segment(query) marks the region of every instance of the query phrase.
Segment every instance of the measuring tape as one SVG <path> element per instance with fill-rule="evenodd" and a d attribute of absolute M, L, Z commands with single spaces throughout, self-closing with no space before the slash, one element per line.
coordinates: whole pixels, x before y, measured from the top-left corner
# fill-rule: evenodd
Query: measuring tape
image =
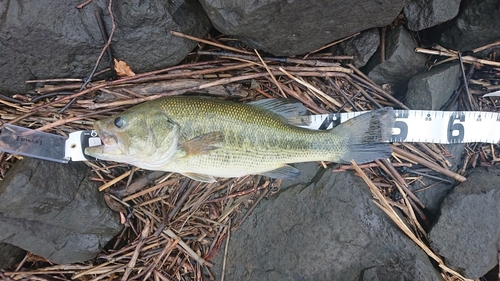
<path fill-rule="evenodd" d="M 500 140 L 500 113 L 472 111 L 440 111 L 418 110 L 393 110 L 396 117 L 392 135 L 389 142 L 422 142 L 446 144 L 457 143 L 481 142 L 488 143 L 498 143 Z M 323 130 L 330 129 L 339 124 L 366 112 L 337 113 L 331 114 L 314 115 L 297 117 L 299 121 L 307 125 L 300 125 L 300 127 L 316 130 Z"/>

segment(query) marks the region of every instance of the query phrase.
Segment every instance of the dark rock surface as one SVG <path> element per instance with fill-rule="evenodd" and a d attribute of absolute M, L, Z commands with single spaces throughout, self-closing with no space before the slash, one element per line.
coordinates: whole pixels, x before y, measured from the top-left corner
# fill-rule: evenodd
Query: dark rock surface
<path fill-rule="evenodd" d="M 410 0 L 405 4 L 404 11 L 408 28 L 413 31 L 419 31 L 442 23 L 452 19 L 458 14 L 461 0 Z"/>
<path fill-rule="evenodd" d="M 0 269 L 4 269 L 17 263 L 21 261 L 26 254 L 26 251 L 20 248 L 10 244 L 0 242 Z"/>
<path fill-rule="evenodd" d="M 376 51 L 380 43 L 380 37 L 378 29 L 374 28 L 361 32 L 359 35 L 344 42 L 339 43 L 337 46 L 336 53 L 340 55 L 347 55 L 354 56 L 354 59 L 352 61 L 353 65 L 359 68 L 363 67 L 367 63 L 371 57 Z"/>
<path fill-rule="evenodd" d="M 117 214 L 112 211 L 106 206 L 102 194 L 99 193 L 95 182 L 90 181 L 90 170 L 84 163 L 76 163 L 62 164 L 26 158 L 12 167 L 0 184 L 0 241 L 11 244 L 44 257 L 55 263 L 68 263 L 88 260 L 98 254 L 106 243 L 118 233 L 122 228 Z"/>
<path fill-rule="evenodd" d="M 374 54 L 364 69 L 369 74 L 367 75 L 378 84 L 382 84 L 389 83 L 394 85 L 397 93 L 405 93 L 407 89 L 407 84 L 411 77 L 425 69 L 426 57 L 425 55 L 415 53 L 414 51 L 417 46 L 408 31 L 404 27 L 400 26 L 387 32 L 386 36 L 385 57 L 385 61 L 381 63 L 380 56 L 380 49 Z"/>
<path fill-rule="evenodd" d="M 499 2 L 496 0 L 472 0 L 470 1 L 464 1 L 464 7 L 451 27 L 445 30 L 441 37 L 440 42 L 444 47 L 450 48 L 461 51 L 464 51 L 479 47 L 499 40 L 500 36 L 500 13 Z"/>
<path fill-rule="evenodd" d="M 431 246 L 440 255 L 444 258 L 447 265 L 458 270 L 467 278 L 476 279 L 484 275 L 498 263 L 498 255 L 500 239 L 500 206 L 497 202 L 500 202 L 500 170 L 497 166 L 488 168 L 477 168 L 471 171 L 467 181 L 460 184 L 445 198 L 441 210 L 441 215 L 429 235 Z"/>
<path fill-rule="evenodd" d="M 104 45 L 93 10 L 102 10 L 108 33 L 112 30 L 106 1 L 94 1 L 80 10 L 74 6 L 79 3 L 72 1 L 60 1 L 12 0 L 10 1 L 0 1 L 0 51 L 0 93 L 24 92 L 28 89 L 24 81 L 31 79 L 56 78 L 82 78 L 89 75 Z M 212 26 L 198 1 L 193 0 L 179 1 L 154 1 L 126 0 L 114 2 L 113 9 L 117 26 L 113 41 L 112 48 L 116 57 L 127 62 L 135 72 L 143 72 L 177 64 L 196 46 L 196 42 L 170 35 L 170 29 L 196 36 L 204 36 Z M 106 68 L 110 63 L 105 56 L 100 69 Z"/>
<path fill-rule="evenodd" d="M 406 94 L 406 103 L 411 109 L 420 110 L 440 110 L 450 98 L 455 90 L 457 90 L 460 85 L 460 80 L 461 74 L 460 67 L 458 62 L 454 62 L 441 65 L 434 67 L 427 71 L 417 74 L 411 78 L 408 84 L 408 90 Z"/>
<path fill-rule="evenodd" d="M 261 202 L 234 235 L 230 238 L 225 275 L 226 280 L 442 280 L 431 264 L 427 256 L 389 220 L 384 213 L 373 204 L 370 193 L 364 182 L 352 173 L 343 173 L 335 174 L 327 170 L 318 173 L 310 183 L 303 183 L 287 188 L 269 199 Z M 220 276 L 221 257 L 217 258 L 215 272 Z"/>
<path fill-rule="evenodd" d="M 420 182 L 416 182 L 410 186 L 411 190 L 415 192 L 415 194 L 424 205 L 426 207 L 426 211 L 431 215 L 431 218 L 437 218 L 439 214 L 442 202 L 450 191 L 455 185 L 454 179 L 448 178 L 451 182 L 441 182 L 438 180 L 427 177 L 423 177 Z M 454 158 L 446 158 L 452 166 L 448 169 L 452 171 L 457 171 L 462 162 L 461 157 L 465 150 L 465 144 L 448 144 L 444 146 Z M 447 179 L 441 174 L 431 173 L 429 174 Z M 424 188 L 428 186 L 433 186 L 430 188 Z"/>
<path fill-rule="evenodd" d="M 394 1 L 383 0 L 374 2 L 365 0 L 345 1 L 338 0 L 292 1 L 271 0 L 267 1 L 248 1 L 244 0 L 234 1 L 209 0 L 200 1 L 215 27 L 221 32 L 228 35 L 235 35 L 251 48 L 260 49 L 276 55 L 293 55 L 306 53 L 314 50 L 328 43 L 366 29 L 387 25 L 395 19 L 402 9 L 405 1 L 400 0 Z"/>

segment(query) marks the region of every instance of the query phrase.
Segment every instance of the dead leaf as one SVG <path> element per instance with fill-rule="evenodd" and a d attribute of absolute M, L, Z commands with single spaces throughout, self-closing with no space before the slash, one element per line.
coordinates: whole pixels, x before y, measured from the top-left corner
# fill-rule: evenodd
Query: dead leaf
<path fill-rule="evenodd" d="M 114 62 L 114 68 L 118 76 L 123 77 L 130 76 L 134 76 L 136 75 L 132 70 L 126 63 L 125 61 L 117 60 L 115 57 Z"/>
<path fill-rule="evenodd" d="M 104 199 L 108 207 L 112 210 L 116 212 L 125 213 L 127 213 L 127 211 L 125 207 L 117 201 L 114 199 L 108 194 L 104 194 Z"/>

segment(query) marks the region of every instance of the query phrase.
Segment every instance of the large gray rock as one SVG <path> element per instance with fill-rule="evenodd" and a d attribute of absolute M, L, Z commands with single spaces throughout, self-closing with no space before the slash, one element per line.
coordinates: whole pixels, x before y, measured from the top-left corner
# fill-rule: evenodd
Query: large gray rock
<path fill-rule="evenodd" d="M 221 32 L 228 35 L 235 35 L 251 48 L 260 49 L 276 55 L 292 55 L 301 54 L 312 51 L 330 42 L 373 27 L 385 26 L 393 21 L 400 12 L 404 5 L 404 0 L 391 1 L 387 0 L 376 1 L 358 0 L 347 1 L 339 0 L 289 1 L 274 0 L 264 1 L 252 1 L 240 0 L 236 1 L 218 0 L 203 0 L 200 1 L 215 27 Z"/>
<path fill-rule="evenodd" d="M 429 237 L 432 248 L 445 259 L 447 265 L 460 271 L 466 278 L 476 279 L 481 277 L 498 264 L 498 253 L 500 244 L 500 206 L 497 202 L 500 202 L 500 170 L 497 166 L 488 168 L 475 168 L 468 176 L 468 180 L 460 184 L 447 196 L 442 205 L 441 214 L 436 224 L 429 233 Z"/>
<path fill-rule="evenodd" d="M 343 173 L 335 174 L 327 170 L 320 172 L 307 183 L 303 182 L 282 190 L 279 194 L 261 202 L 238 230 L 230 237 L 225 276 L 227 280 L 408 280 L 442 280 L 425 254 L 390 221 L 384 213 L 373 204 L 371 195 L 366 184 L 352 173 Z M 217 265 L 215 272 L 220 272 L 220 256 Z"/>
<path fill-rule="evenodd" d="M 408 84 L 408 90 L 406 94 L 406 103 L 411 109 L 420 110 L 440 110 L 443 105 L 449 100 L 455 90 L 457 90 L 460 85 L 461 70 L 458 62 L 440 65 L 429 70 L 418 74 L 411 78 Z"/>
<path fill-rule="evenodd" d="M 379 32 L 377 28 L 373 28 L 362 32 L 357 36 L 355 37 L 340 43 L 336 47 L 336 53 L 342 55 L 349 55 L 354 57 L 353 62 L 352 60 L 353 65 L 359 68 L 363 67 L 369 60 L 376 51 L 380 43 L 380 37 Z"/>
<path fill-rule="evenodd" d="M 0 1 L 0 13 L 2 19 L 0 23 L 0 92 L 10 93 L 15 92 L 23 92 L 27 90 L 25 81 L 31 79 L 54 78 L 64 77 L 81 78 L 88 76 L 93 67 L 104 44 L 94 13 L 95 10 L 102 10 L 108 33 L 111 27 L 106 1 L 94 1 L 80 10 L 75 7 L 78 1 L 62 1 L 12 0 L 10 1 Z M 193 0 L 177 1 L 155 1 L 125 0 L 114 1 L 113 7 L 117 28 L 113 40 L 112 49 L 116 57 L 127 62 L 135 72 L 144 72 L 177 64 L 196 46 L 196 42 L 170 35 L 170 29 L 196 36 L 203 37 L 212 26 L 198 1 Z M 105 57 L 100 69 L 109 66 L 109 60 Z"/>
<path fill-rule="evenodd" d="M 62 164 L 27 158 L 16 164 L 9 170 L 0 186 L 0 241 L 11 244 L 44 257 L 55 263 L 64 263 L 81 262 L 94 257 L 100 252 L 105 244 L 117 234 L 122 228 L 117 214 L 110 210 L 106 205 L 102 195 L 98 192 L 96 184 L 90 180 L 90 170 L 84 163 L 76 163 Z"/>
<path fill-rule="evenodd" d="M 434 26 L 452 19 L 458 14 L 460 6 L 460 0 L 410 0 L 405 4 L 404 11 L 408 28 L 414 31 L 419 31 Z"/>
<path fill-rule="evenodd" d="M 374 54 L 364 69 L 370 78 L 379 85 L 389 83 L 394 85 L 397 93 L 406 93 L 407 85 L 411 77 L 425 69 L 426 55 L 416 53 L 414 51 L 417 46 L 408 32 L 404 27 L 400 26 L 392 30 L 389 30 L 386 35 L 385 57 L 385 61 L 381 63 L 380 54 L 380 49 Z"/>
<path fill-rule="evenodd" d="M 498 0 L 472 0 L 470 1 L 464 1 L 464 7 L 454 22 L 453 26 L 447 29 L 441 36 L 440 43 L 445 47 L 461 51 L 465 51 L 498 41 L 500 37 L 500 12 Z"/>

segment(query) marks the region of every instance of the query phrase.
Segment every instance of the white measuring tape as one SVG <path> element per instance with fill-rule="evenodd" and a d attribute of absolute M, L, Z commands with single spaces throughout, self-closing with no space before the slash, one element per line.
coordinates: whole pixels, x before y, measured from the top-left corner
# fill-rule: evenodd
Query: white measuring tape
<path fill-rule="evenodd" d="M 392 136 L 389 142 L 423 142 L 447 144 L 452 143 L 463 143 L 474 142 L 497 143 L 500 141 L 500 113 L 472 111 L 440 111 L 418 110 L 394 110 L 396 118 Z M 328 114 L 304 116 L 298 117 L 304 123 L 301 127 L 317 130 L 324 130 L 329 129 L 347 120 L 357 116 L 365 112 L 352 112 L 350 113 L 342 113 Z"/>

